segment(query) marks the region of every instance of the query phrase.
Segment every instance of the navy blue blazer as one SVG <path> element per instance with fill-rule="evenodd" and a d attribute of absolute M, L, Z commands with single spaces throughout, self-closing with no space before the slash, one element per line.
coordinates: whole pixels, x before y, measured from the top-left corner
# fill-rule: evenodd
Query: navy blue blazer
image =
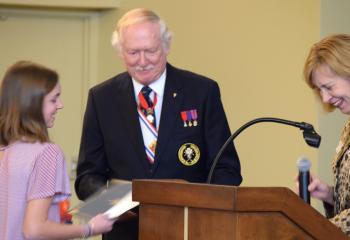
<path fill-rule="evenodd" d="M 167 63 L 167 73 L 160 121 L 159 125 L 154 166 L 150 166 L 146 155 L 137 110 L 137 104 L 135 100 L 133 84 L 130 75 L 126 72 L 118 75 L 90 89 L 84 119 L 75 186 L 78 197 L 83 200 L 103 186 L 112 178 L 128 180 L 137 179 L 182 179 L 192 182 L 202 183 L 206 181 L 212 162 L 221 147 L 230 135 L 230 131 L 221 100 L 218 84 L 209 78 L 187 71 L 178 69 Z M 211 182 L 219 184 L 238 185 L 242 182 L 239 158 L 232 142 L 224 153 L 218 163 Z M 197 149 L 196 158 L 200 157 L 197 162 L 190 162 L 189 166 L 183 163 L 184 157 L 179 156 L 189 144 Z M 197 114 L 196 126 L 186 127 L 180 113 L 185 111 L 196 110 Z"/>

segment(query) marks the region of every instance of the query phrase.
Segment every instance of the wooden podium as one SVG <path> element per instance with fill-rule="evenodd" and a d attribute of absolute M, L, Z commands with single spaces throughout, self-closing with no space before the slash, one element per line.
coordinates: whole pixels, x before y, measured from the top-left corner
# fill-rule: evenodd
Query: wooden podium
<path fill-rule="evenodd" d="M 262 240 L 292 240 L 315 239 L 335 240 L 348 239 L 346 235 L 338 229 L 323 216 L 303 201 L 293 192 L 287 188 L 277 187 L 240 187 L 190 183 L 182 181 L 166 180 L 133 180 L 133 200 L 140 202 L 139 214 L 139 240 Z"/>

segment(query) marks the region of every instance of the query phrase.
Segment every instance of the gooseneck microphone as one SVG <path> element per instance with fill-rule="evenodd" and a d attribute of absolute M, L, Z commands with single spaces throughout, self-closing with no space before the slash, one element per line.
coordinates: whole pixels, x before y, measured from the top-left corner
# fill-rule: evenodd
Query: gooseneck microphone
<path fill-rule="evenodd" d="M 303 130 L 303 135 L 304 139 L 309 146 L 318 148 L 320 144 L 321 140 L 321 136 L 317 134 L 312 125 L 308 123 L 302 122 L 296 122 L 288 120 L 277 118 L 266 117 L 264 118 L 259 118 L 252 120 L 248 122 L 242 126 L 235 132 L 230 136 L 221 148 L 213 161 L 211 168 L 208 175 L 206 183 L 211 183 L 211 181 L 213 173 L 218 161 L 228 145 L 244 130 L 248 127 L 254 124 L 261 122 L 273 122 L 288 125 L 299 128 L 301 130 Z"/>
<path fill-rule="evenodd" d="M 297 162 L 297 165 L 299 172 L 298 178 L 299 182 L 299 195 L 306 203 L 310 204 L 310 193 L 308 189 L 308 188 L 310 181 L 310 173 L 309 171 L 311 166 L 311 162 L 307 159 L 305 157 L 301 157 Z"/>

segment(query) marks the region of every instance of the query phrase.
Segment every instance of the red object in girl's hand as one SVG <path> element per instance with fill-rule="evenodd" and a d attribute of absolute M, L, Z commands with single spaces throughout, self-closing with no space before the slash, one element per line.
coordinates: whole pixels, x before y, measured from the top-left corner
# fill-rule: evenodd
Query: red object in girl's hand
<path fill-rule="evenodd" d="M 59 203 L 60 217 L 61 223 L 72 223 L 72 216 L 69 212 L 70 203 L 68 199 L 66 199 L 60 202 Z"/>

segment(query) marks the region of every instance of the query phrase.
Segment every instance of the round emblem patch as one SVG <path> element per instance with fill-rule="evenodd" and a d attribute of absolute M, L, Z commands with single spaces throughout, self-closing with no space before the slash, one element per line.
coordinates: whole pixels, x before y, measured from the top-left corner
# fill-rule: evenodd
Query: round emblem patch
<path fill-rule="evenodd" d="M 178 155 L 180 162 L 186 166 L 191 166 L 197 163 L 200 157 L 200 152 L 199 147 L 192 143 L 185 143 L 179 148 Z"/>

